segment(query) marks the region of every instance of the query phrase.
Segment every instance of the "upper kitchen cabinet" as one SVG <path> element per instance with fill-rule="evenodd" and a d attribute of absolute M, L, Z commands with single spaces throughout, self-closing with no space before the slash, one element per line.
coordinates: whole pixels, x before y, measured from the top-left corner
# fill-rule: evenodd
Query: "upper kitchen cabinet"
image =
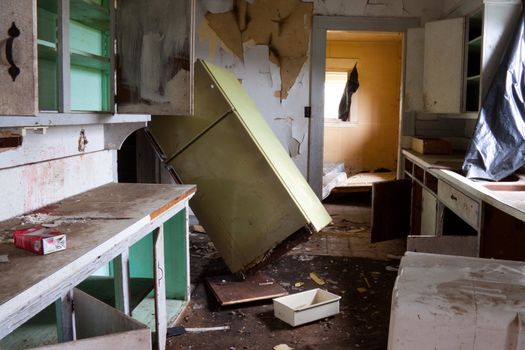
<path fill-rule="evenodd" d="M 0 93 L 0 115 L 37 115 L 41 112 L 68 113 L 121 113 L 171 115 L 188 115 L 192 113 L 192 101 L 193 17 L 194 9 L 193 0 L 157 0 L 153 1 L 139 0 L 31 0 L 25 1 L 2 1 L 0 5 L 2 12 L 0 33 L 4 30 L 5 57 L 1 60 L 0 73 L 4 87 Z M 10 73 L 16 69 L 19 74 L 15 77 Z"/>
<path fill-rule="evenodd" d="M 426 23 L 425 28 L 424 59 L 423 90 L 423 111 L 430 113 L 459 113 L 462 111 L 463 81 L 463 74 L 465 43 L 465 18 L 461 17 Z"/>
<path fill-rule="evenodd" d="M 509 39 L 519 17 L 521 4 L 521 0 L 485 0 L 481 7 L 463 11 L 458 11 L 452 14 L 466 14 L 466 16 L 452 18 L 426 23 L 424 28 L 409 29 L 406 34 L 406 70 L 404 106 L 405 111 L 444 114 L 451 114 L 463 118 L 475 118 L 490 85 Z"/>
<path fill-rule="evenodd" d="M 2 0 L 0 4 L 0 36 L 1 44 L 0 51 L 1 55 L 0 62 L 0 115 L 34 115 L 37 110 L 37 97 L 36 46 L 36 23 L 33 18 L 36 11 L 36 5 L 34 1 Z"/>
<path fill-rule="evenodd" d="M 117 13 L 118 80 L 117 91 L 118 113 L 144 113 L 158 115 L 192 115 L 193 95 L 192 87 L 193 73 L 193 2 L 188 0 L 121 0 L 118 5 Z"/>

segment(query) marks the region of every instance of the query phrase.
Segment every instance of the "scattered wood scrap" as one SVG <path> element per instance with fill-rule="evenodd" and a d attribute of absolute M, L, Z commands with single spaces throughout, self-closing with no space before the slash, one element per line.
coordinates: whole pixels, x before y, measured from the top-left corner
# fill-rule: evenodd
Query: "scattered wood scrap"
<path fill-rule="evenodd" d="M 258 272 L 243 280 L 234 275 L 208 277 L 206 282 L 221 305 L 231 305 L 255 301 L 266 300 L 286 295 L 289 293 L 274 280 L 265 274 Z"/>

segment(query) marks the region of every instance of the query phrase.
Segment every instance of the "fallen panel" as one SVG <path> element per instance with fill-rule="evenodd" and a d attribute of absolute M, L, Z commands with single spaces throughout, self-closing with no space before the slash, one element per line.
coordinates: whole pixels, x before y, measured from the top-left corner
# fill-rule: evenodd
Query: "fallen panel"
<path fill-rule="evenodd" d="M 221 276 L 216 276 L 207 278 L 207 283 L 210 288 L 221 305 L 230 305 L 270 299 L 287 295 L 289 293 L 274 280 L 261 272 L 257 272 L 243 280 L 235 275 Z"/>
<path fill-rule="evenodd" d="M 151 134 L 155 139 L 166 165 L 173 168 L 177 178 L 184 183 L 197 184 L 199 191 L 189 204 L 232 272 L 238 272 L 248 270 L 276 255 L 284 253 L 296 244 L 296 238 L 301 238 L 312 232 L 319 231 L 332 220 L 310 187 L 237 79 L 231 72 L 203 61 L 197 61 L 195 67 L 195 115 L 191 117 L 154 117 L 150 126 Z"/>

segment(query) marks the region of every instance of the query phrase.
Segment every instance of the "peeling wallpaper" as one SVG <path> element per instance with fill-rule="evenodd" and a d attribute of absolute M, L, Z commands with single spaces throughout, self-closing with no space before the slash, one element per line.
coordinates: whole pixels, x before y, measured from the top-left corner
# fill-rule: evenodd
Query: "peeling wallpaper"
<path fill-rule="evenodd" d="M 210 27 L 205 17 L 206 12 L 218 9 L 227 11 L 233 7 L 233 1 L 208 1 L 202 0 L 197 2 L 196 15 L 196 26 L 197 38 L 195 48 L 196 58 L 202 58 L 233 71 L 240 80 L 268 123 L 303 174 L 306 175 L 307 164 L 308 120 L 304 118 L 304 106 L 309 105 L 309 58 L 298 73 L 294 86 L 290 88 L 287 98 L 282 101 L 276 92 L 281 92 L 281 78 L 279 66 L 269 60 L 270 54 L 268 46 L 264 45 L 258 45 L 252 40 L 243 43 L 243 49 L 244 63 L 224 44 Z"/>
<path fill-rule="evenodd" d="M 196 17 L 196 27 L 197 37 L 195 49 L 196 57 L 208 60 L 233 71 L 240 80 L 268 123 L 303 174 L 306 175 L 307 166 L 308 136 L 308 119 L 304 119 L 304 107 L 310 105 L 310 58 L 308 49 L 308 56 L 286 98 L 282 102 L 278 93 L 281 89 L 281 80 L 279 66 L 269 60 L 270 53 L 267 45 L 256 45 L 253 40 L 243 43 L 243 52 L 244 62 L 225 45 L 210 27 L 205 17 L 207 12 L 216 13 L 224 13 L 232 10 L 235 4 L 233 0 L 197 0 Z M 432 0 L 314 0 L 302 2 L 312 2 L 314 15 L 362 16 L 379 17 L 419 17 L 423 22 L 440 18 L 443 10 L 443 2 Z"/>

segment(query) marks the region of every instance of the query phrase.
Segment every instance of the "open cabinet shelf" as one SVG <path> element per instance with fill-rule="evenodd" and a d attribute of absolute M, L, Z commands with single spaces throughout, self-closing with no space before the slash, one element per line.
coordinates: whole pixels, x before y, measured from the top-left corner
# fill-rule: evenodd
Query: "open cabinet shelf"
<path fill-rule="evenodd" d="M 47 111 L 59 111 L 59 70 L 61 57 L 59 48 L 63 47 L 65 51 L 70 53 L 68 75 L 62 78 L 69 81 L 63 86 L 70 86 L 70 103 L 69 110 L 74 111 L 91 111 L 96 112 L 111 111 L 111 64 L 110 13 L 108 0 L 69 0 L 69 22 L 61 24 L 68 27 L 69 36 L 66 44 L 59 42 L 60 18 L 58 8 L 59 0 L 39 0 L 37 4 L 38 20 L 38 57 L 39 79 L 39 109 Z"/>
<path fill-rule="evenodd" d="M 91 68 L 103 71 L 109 71 L 110 67 L 110 59 L 107 57 L 86 53 L 81 51 L 71 50 L 71 66 L 78 66 L 82 67 Z"/>
<path fill-rule="evenodd" d="M 466 65 L 465 69 L 466 73 L 465 90 L 465 99 L 464 104 L 465 108 L 465 112 L 475 112 L 479 111 L 480 95 L 481 56 L 483 39 L 482 32 L 482 27 L 483 11 L 479 10 L 468 18 L 467 27 L 468 25 L 466 53 Z"/>
<path fill-rule="evenodd" d="M 108 7 L 103 4 L 104 1 L 84 0 L 70 0 L 70 18 L 89 27 L 104 31 L 109 31 L 110 27 L 110 12 Z"/>
<path fill-rule="evenodd" d="M 4 33 L 13 39 L 14 62 L 0 71 L 1 80 L 4 84 L 1 94 L 0 115 L 17 123 L 16 118 L 49 114 L 91 115 L 97 119 L 101 114 L 110 115 L 120 114 L 185 116 L 193 114 L 193 61 L 195 0 L 159 0 L 154 7 L 147 1 L 119 1 L 117 6 L 114 0 L 35 0 L 31 1 L 2 1 L 2 10 L 10 16 L 0 16 L 0 24 Z M 144 62 L 149 62 L 147 68 L 148 72 L 144 74 Z M 163 33 L 160 38 L 150 33 Z M 17 28 L 23 35 L 16 35 Z"/>

